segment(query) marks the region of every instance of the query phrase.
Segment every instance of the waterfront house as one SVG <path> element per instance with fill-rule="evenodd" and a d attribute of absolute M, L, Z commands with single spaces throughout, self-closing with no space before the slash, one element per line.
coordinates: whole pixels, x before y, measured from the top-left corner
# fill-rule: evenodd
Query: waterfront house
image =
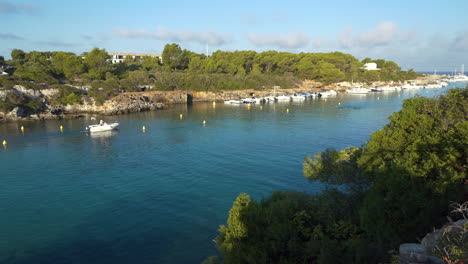
<path fill-rule="evenodd" d="M 110 55 L 110 60 L 113 64 L 118 63 L 122 63 L 125 59 L 125 58 L 130 56 L 134 59 L 140 59 L 144 57 L 156 57 L 162 60 L 162 56 L 159 54 L 153 54 L 133 53 L 126 53 L 112 52 L 107 53 Z"/>
<path fill-rule="evenodd" d="M 373 70 L 379 70 L 381 69 L 377 68 L 377 64 L 372 62 L 370 63 L 365 63 L 363 67 L 362 67 L 363 69 L 368 71 Z"/>

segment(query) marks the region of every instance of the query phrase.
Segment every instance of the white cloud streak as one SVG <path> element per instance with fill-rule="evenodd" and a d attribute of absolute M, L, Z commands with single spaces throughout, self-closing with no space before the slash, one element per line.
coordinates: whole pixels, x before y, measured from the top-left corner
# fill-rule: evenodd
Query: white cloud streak
<path fill-rule="evenodd" d="M 288 48 L 292 49 L 301 48 L 305 47 L 310 41 L 308 36 L 302 32 L 294 32 L 287 34 L 283 35 L 279 34 L 269 34 L 261 35 L 254 33 L 248 33 L 247 38 L 252 44 L 259 47 L 266 46 L 272 46 L 282 48 Z"/>
<path fill-rule="evenodd" d="M 9 14 L 21 14 L 36 15 L 38 14 L 42 11 L 42 7 L 38 5 L 25 3 L 13 3 L 5 1 L 0 1 L 0 13 Z"/>
<path fill-rule="evenodd" d="M 339 33 L 337 38 L 339 46 L 346 49 L 353 48 L 358 46 L 368 48 L 382 46 L 386 46 L 390 44 L 395 41 L 399 40 L 398 33 L 398 27 L 395 23 L 389 22 L 383 22 L 378 24 L 373 28 L 369 30 L 361 32 L 353 32 L 352 27 L 345 27 L 343 31 Z"/>
<path fill-rule="evenodd" d="M 178 42 L 194 42 L 202 44 L 207 44 L 217 46 L 221 45 L 226 44 L 233 41 L 232 35 L 226 34 L 221 34 L 214 32 L 196 32 L 188 30 L 172 31 L 166 29 L 159 26 L 153 33 L 147 30 L 136 30 L 124 28 L 121 28 L 114 30 L 113 34 L 118 37 L 127 38 L 152 38 L 160 40 Z"/>
<path fill-rule="evenodd" d="M 9 33 L 0 33 L 0 39 L 7 40 L 22 40 L 25 39 L 17 35 Z"/>

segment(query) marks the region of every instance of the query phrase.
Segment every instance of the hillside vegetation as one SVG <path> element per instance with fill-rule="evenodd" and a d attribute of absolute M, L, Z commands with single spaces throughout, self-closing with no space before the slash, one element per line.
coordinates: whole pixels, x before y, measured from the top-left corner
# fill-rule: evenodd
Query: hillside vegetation
<path fill-rule="evenodd" d="M 62 104 L 80 103 L 83 95 L 92 96 L 99 103 L 124 91 L 140 91 L 143 87 L 158 90 L 183 90 L 206 91 L 253 89 L 270 88 L 275 85 L 284 88 L 294 88 L 305 79 L 318 81 L 325 84 L 343 81 L 360 81 L 365 82 L 380 81 L 393 81 L 415 79 L 417 75 L 413 70 L 404 71 L 393 61 L 364 59 L 360 61 L 351 55 L 339 52 L 323 53 L 302 53 L 296 54 L 285 52 L 269 51 L 258 53 L 254 51 L 216 51 L 210 57 L 183 49 L 178 44 L 167 44 L 162 53 L 162 59 L 149 57 L 138 59 L 126 58 L 123 63 L 111 64 L 107 50 L 96 48 L 80 55 L 67 52 L 40 52 L 36 51 L 26 52 L 15 48 L 11 53 L 11 60 L 5 61 L 0 55 L 0 65 L 8 65 L 9 77 L 0 76 L 0 86 L 7 90 L 18 84 L 30 89 L 59 88 L 60 92 L 55 101 Z M 3 110 L 11 110 L 14 106 L 32 104 L 30 100 L 19 98 L 8 98 L 3 101 Z M 363 63 L 375 62 L 380 69 L 379 71 L 367 71 L 362 69 Z M 73 88 L 87 87 L 86 90 Z"/>

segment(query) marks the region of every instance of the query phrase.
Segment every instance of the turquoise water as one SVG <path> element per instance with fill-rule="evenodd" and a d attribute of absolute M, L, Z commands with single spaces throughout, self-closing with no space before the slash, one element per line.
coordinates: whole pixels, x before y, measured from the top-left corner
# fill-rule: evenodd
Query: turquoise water
<path fill-rule="evenodd" d="M 109 122 L 117 120 L 121 123 L 119 131 L 90 136 L 83 132 L 84 125 L 96 123 L 88 118 L 75 120 L 13 123 L 0 124 L 0 140 L 7 140 L 8 146 L 0 149 L 0 263 L 199 263 L 207 256 L 217 254 L 212 241 L 220 224 L 224 224 L 233 201 L 239 193 L 245 192 L 256 198 L 266 197 L 273 190 L 293 190 L 314 193 L 323 189 L 320 184 L 307 182 L 302 175 L 302 162 L 304 157 L 331 147 L 339 149 L 351 146 L 360 146 L 368 139 L 370 134 L 388 123 L 387 117 L 401 108 L 402 100 L 418 94 L 432 96 L 442 93 L 445 89 L 422 90 L 362 95 L 341 95 L 336 98 L 310 100 L 302 103 L 278 103 L 252 107 L 205 103 L 187 105 L 173 105 L 167 110 L 108 117 L 103 118 Z M 22 124 L 25 128 L 24 134 L 18 129 Z M 63 133 L 58 129 L 61 124 L 65 127 Z M 147 129 L 145 133 L 140 129 L 144 125 Z M 178 119 L 181 112 L 184 119 Z"/>

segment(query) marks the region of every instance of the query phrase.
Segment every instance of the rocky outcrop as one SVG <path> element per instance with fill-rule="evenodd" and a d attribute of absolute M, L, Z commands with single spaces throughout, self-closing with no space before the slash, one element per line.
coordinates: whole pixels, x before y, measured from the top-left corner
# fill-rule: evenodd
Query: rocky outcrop
<path fill-rule="evenodd" d="M 63 112 L 69 114 L 92 113 L 107 115 L 123 114 L 125 113 L 164 109 L 165 104 L 161 102 L 166 100 L 159 95 L 161 94 L 152 94 L 141 92 L 143 93 L 122 93 L 100 105 L 96 104 L 95 100 L 91 98 L 85 101 L 81 104 L 68 105 L 63 108 Z"/>
<path fill-rule="evenodd" d="M 19 107 L 16 107 L 6 115 L 6 118 L 17 119 L 17 118 L 21 118 L 25 117 L 25 112 L 23 108 Z"/>
<path fill-rule="evenodd" d="M 34 99 L 42 97 L 43 95 L 40 90 L 26 89 L 24 86 L 20 85 L 14 85 L 13 87 L 13 91 L 17 93 L 24 94 L 24 95 Z"/>
<path fill-rule="evenodd" d="M 466 226 L 468 223 L 468 219 L 463 219 L 458 221 L 450 223 L 445 225 L 440 229 L 433 232 L 429 233 L 422 239 L 420 244 L 415 243 L 401 244 L 399 250 L 399 264 L 444 264 L 443 260 L 434 256 L 437 251 L 437 247 L 441 247 L 439 239 L 444 235 L 457 232 L 464 231 L 466 232 Z"/>
<path fill-rule="evenodd" d="M 428 251 L 426 247 L 420 244 L 412 243 L 408 243 L 400 245 L 399 252 L 399 263 L 402 264 L 444 264 L 443 260 L 440 259 L 433 256 L 428 255 Z"/>

